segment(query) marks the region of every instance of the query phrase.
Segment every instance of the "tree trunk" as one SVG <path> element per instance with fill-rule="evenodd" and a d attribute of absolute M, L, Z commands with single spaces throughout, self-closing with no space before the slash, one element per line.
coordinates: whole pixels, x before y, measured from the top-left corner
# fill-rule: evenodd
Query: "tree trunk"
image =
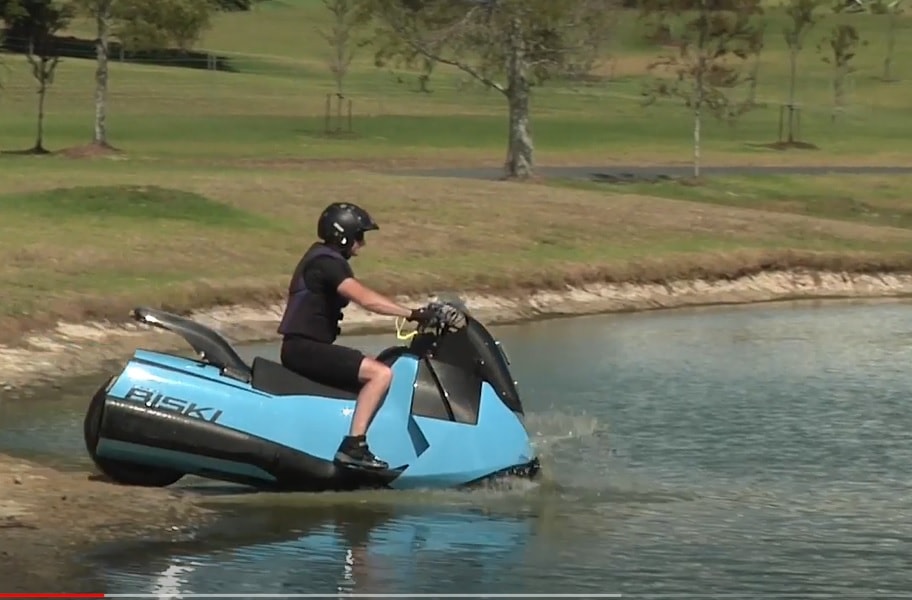
<path fill-rule="evenodd" d="M 897 17 L 895 13 L 892 12 L 888 17 L 889 18 L 887 35 L 887 45 L 886 56 L 884 60 L 884 72 L 883 77 L 884 81 L 890 82 L 893 81 L 892 72 L 892 66 L 895 49 L 895 44 L 896 22 Z"/>
<path fill-rule="evenodd" d="M 701 58 L 696 74 L 695 83 L 696 100 L 694 104 L 693 146 L 693 156 L 694 178 L 700 178 L 701 127 L 702 107 L 704 96 L 704 89 L 703 78 L 706 66 Z"/>
<path fill-rule="evenodd" d="M 788 136 L 787 140 L 789 143 L 794 142 L 794 135 L 793 130 L 796 91 L 797 69 L 797 57 L 798 53 L 797 49 L 793 48 L 789 51 L 790 71 L 790 81 L 788 105 Z"/>
<path fill-rule="evenodd" d="M 95 115 L 93 144 L 104 147 L 109 147 L 107 137 L 106 118 L 108 82 L 109 36 L 110 19 L 113 0 L 99 0 L 98 9 L 96 16 L 97 37 L 96 42 L 96 55 L 97 61 L 95 77 Z"/>
<path fill-rule="evenodd" d="M 507 177 L 523 179 L 530 177 L 533 172 L 533 142 L 529 130 L 529 89 L 511 90 L 508 100 L 509 104 L 509 142 L 507 159 L 505 169 Z"/>
<path fill-rule="evenodd" d="M 507 178 L 527 179 L 533 172 L 533 153 L 534 149 L 531 135 L 529 130 L 530 98 L 531 87 L 526 73 L 527 67 L 525 49 L 522 36 L 520 19 L 516 18 L 512 21 L 509 41 L 511 52 L 508 67 L 508 85 L 505 91 L 509 108 L 509 117 L 508 150 L 505 166 L 505 174 Z"/>
<path fill-rule="evenodd" d="M 848 65 L 836 64 L 833 82 L 834 102 L 833 111 L 831 117 L 831 122 L 835 122 L 838 115 L 842 112 L 844 96 L 844 80 L 848 73 Z"/>
<path fill-rule="evenodd" d="M 43 129 L 45 109 L 45 102 L 47 89 L 47 85 L 46 81 L 39 81 L 38 100 L 37 129 L 35 145 L 33 151 L 37 154 L 42 154 L 46 152 L 43 146 Z M 42 69 L 44 68 L 42 64 Z"/>
<path fill-rule="evenodd" d="M 757 105 L 756 99 L 759 73 L 760 67 L 760 62 L 759 53 L 758 53 L 751 68 L 750 73 L 749 85 L 747 97 L 747 102 L 748 106 L 753 107 Z"/>

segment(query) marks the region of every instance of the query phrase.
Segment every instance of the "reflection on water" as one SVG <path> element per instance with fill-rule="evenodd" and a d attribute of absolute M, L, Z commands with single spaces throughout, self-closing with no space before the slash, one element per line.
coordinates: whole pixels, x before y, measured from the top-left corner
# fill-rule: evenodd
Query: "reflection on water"
<path fill-rule="evenodd" d="M 104 564 L 102 575 L 107 593 L 143 593 L 166 594 L 191 593 L 320 593 L 349 592 L 399 593 L 440 590 L 441 586 L 458 586 L 468 592 L 492 589 L 504 570 L 521 564 L 535 521 L 512 515 L 493 516 L 480 512 L 347 506 L 344 510 L 329 507 L 259 511 L 221 523 L 220 530 L 232 530 L 235 534 L 221 541 L 210 538 L 202 543 L 180 543 L 161 548 L 149 547 L 111 549 L 108 557 L 96 555 L 90 560 Z"/>
<path fill-rule="evenodd" d="M 908 408 L 912 377 L 912 314 L 907 303 L 746 308 L 682 311 L 553 321 L 500 329 L 528 408 L 527 422 L 543 461 L 545 480 L 477 492 L 423 491 L 338 494 L 240 494 L 232 487 L 191 478 L 180 484 L 190 493 L 202 493 L 227 516 L 215 529 L 180 543 L 101 548 L 85 558 L 109 593 L 165 593 L 332 593 L 338 590 L 384 593 L 623 593 L 635 596 L 738 593 L 777 597 L 786 594 L 895 595 L 912 591 L 908 552 L 912 538 L 912 413 Z M 81 448 L 82 397 L 77 406 L 61 401 L 29 413 L 0 407 L 0 447 L 34 452 L 46 442 L 48 455 Z M 375 350 L 390 342 L 374 337 L 360 345 Z"/>

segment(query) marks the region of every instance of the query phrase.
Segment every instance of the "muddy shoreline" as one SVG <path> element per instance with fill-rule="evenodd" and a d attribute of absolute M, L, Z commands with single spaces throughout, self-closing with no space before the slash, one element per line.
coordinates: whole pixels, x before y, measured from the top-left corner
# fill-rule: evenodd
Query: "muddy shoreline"
<path fill-rule="evenodd" d="M 3 592 L 100 592 L 98 589 L 76 589 L 73 584 L 74 578 L 89 586 L 90 574 L 76 575 L 79 569 L 78 556 L 88 547 L 108 541 L 131 539 L 164 540 L 184 537 L 216 516 L 214 512 L 201 506 L 193 496 L 170 490 L 123 487 L 107 482 L 87 473 L 65 472 L 0 453 L 0 580 Z"/>
<path fill-rule="evenodd" d="M 656 284 L 624 283 L 599 283 L 559 290 L 544 290 L 523 295 L 505 295 L 466 292 L 458 294 L 480 319 L 491 324 L 506 324 L 555 317 L 713 305 L 757 303 L 799 299 L 884 298 L 912 296 L 912 274 L 885 273 L 881 274 L 795 270 L 764 272 L 726 280 L 685 280 Z M 52 330 L 23 337 L 14 345 L 0 345 L 0 399 L 21 387 L 51 384 L 65 378 L 100 372 L 106 364 L 126 361 L 136 347 L 158 350 L 189 350 L 185 342 L 175 335 L 125 320 L 121 322 L 60 323 Z M 283 306 L 269 307 L 230 306 L 196 311 L 189 316 L 222 333 L 234 344 L 252 343 L 278 339 L 275 332 Z M 393 333 L 394 319 L 370 314 L 355 305 L 346 310 L 342 326 L 343 334 Z M 400 297 L 405 304 L 419 305 L 437 297 Z"/>

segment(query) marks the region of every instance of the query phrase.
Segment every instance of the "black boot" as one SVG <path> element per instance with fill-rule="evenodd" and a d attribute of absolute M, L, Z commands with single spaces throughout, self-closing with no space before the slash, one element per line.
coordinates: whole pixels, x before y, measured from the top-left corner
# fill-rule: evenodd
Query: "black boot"
<path fill-rule="evenodd" d="M 376 469 L 378 470 L 389 469 L 389 464 L 379 459 L 369 450 L 365 436 L 346 436 L 343 440 L 335 456 L 335 461 L 345 465 L 369 469 Z"/>

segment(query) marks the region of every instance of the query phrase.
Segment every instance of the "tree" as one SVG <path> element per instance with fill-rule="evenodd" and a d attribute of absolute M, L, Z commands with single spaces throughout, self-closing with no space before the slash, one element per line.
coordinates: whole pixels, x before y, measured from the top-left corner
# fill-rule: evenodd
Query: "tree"
<path fill-rule="evenodd" d="M 763 21 L 757 25 L 759 30 L 753 44 L 749 48 L 750 53 L 754 57 L 747 77 L 748 83 L 748 91 L 745 103 L 745 108 L 754 108 L 763 104 L 756 101 L 756 95 L 761 63 L 761 56 L 765 43 L 765 34 L 767 23 Z"/>
<path fill-rule="evenodd" d="M 828 36 L 818 46 L 818 51 L 829 52 L 822 57 L 822 61 L 833 66 L 833 79 L 834 107 L 830 120 L 835 120 L 837 113 L 844 109 L 845 77 L 854 70 L 850 63 L 855 56 L 859 45 L 867 45 L 866 41 L 861 40 L 857 30 L 853 25 L 845 24 L 833 25 Z"/>
<path fill-rule="evenodd" d="M 134 49 L 153 47 L 173 42 L 182 49 L 186 50 L 195 42 L 201 32 L 209 23 L 209 13 L 216 7 L 208 0 L 126 0 L 73 0 L 83 13 L 94 19 L 96 32 L 95 113 L 92 145 L 110 149 L 107 128 L 107 100 L 109 77 L 109 60 L 110 42 L 115 38 L 127 47 Z"/>
<path fill-rule="evenodd" d="M 156 0 L 152 2 L 145 0 L 120 0 L 115 12 L 116 22 L 114 33 L 127 50 L 157 49 L 173 45 L 182 51 L 190 50 L 198 40 L 202 32 L 210 26 L 212 14 L 216 8 L 216 4 L 211 0 Z"/>
<path fill-rule="evenodd" d="M 798 55 L 803 48 L 804 39 L 816 23 L 818 18 L 814 11 L 822 4 L 823 0 L 787 0 L 784 6 L 788 19 L 788 23 L 783 32 L 788 49 L 790 74 L 789 79 L 788 110 L 788 143 L 794 143 L 794 114 L 796 106 L 797 64 Z"/>
<path fill-rule="evenodd" d="M 26 57 L 32 69 L 32 74 L 38 85 L 37 129 L 35 145 L 31 151 L 37 154 L 48 153 L 43 144 L 46 93 L 53 82 L 55 70 L 59 62 L 59 55 L 56 45 L 56 34 L 67 27 L 74 15 L 74 8 L 71 4 L 57 0 L 20 0 L 22 12 L 18 18 L 24 20 L 28 46 Z"/>
<path fill-rule="evenodd" d="M 96 37 L 95 43 L 96 51 L 96 62 L 94 102 L 95 106 L 94 125 L 92 144 L 99 147 L 110 149 L 107 132 L 107 108 L 109 45 L 112 37 L 112 21 L 117 3 L 121 0 L 75 0 L 80 8 L 95 21 Z"/>
<path fill-rule="evenodd" d="M 394 36 L 382 36 L 378 34 L 366 43 L 375 45 L 374 66 L 381 67 L 392 66 L 396 68 L 403 68 L 411 70 L 418 70 L 418 92 L 429 93 L 428 83 L 436 65 L 436 61 L 417 51 L 413 47 Z"/>
<path fill-rule="evenodd" d="M 388 55 L 397 54 L 406 57 L 411 53 L 420 55 L 436 63 L 455 67 L 489 88 L 501 93 L 507 102 L 509 126 L 505 175 L 509 178 L 526 178 L 534 174 L 533 143 L 530 128 L 530 100 L 533 87 L 551 79 L 589 72 L 598 56 L 603 42 L 614 19 L 616 0 L 574 0 L 570 2 L 557 2 L 553 0 L 361 0 L 377 27 L 374 36 L 382 40 L 396 39 L 400 44 L 380 43 Z"/>
<path fill-rule="evenodd" d="M 341 98 L 343 94 L 343 82 L 354 56 L 354 31 L 357 26 L 360 14 L 357 10 L 357 0 L 323 0 L 323 4 L 332 16 L 332 25 L 329 31 L 318 30 L 319 35 L 328 43 L 331 49 L 331 53 L 328 65 L 335 81 L 337 95 Z"/>
<path fill-rule="evenodd" d="M 3 71 L 7 71 L 7 66 L 3 58 L 3 54 L 4 53 L 0 52 L 0 67 Z M 0 29 L 0 48 L 4 47 L 4 32 Z M 2 78 L 0 78 L 0 91 L 4 90 L 4 83 Z"/>
<path fill-rule="evenodd" d="M 658 26 L 672 29 L 678 47 L 675 53 L 664 56 L 650 65 L 650 70 L 670 71 L 673 76 L 671 80 L 661 77 L 645 92 L 649 103 L 653 102 L 660 96 L 680 98 L 693 113 L 693 155 L 694 177 L 700 177 L 701 130 L 704 112 L 719 118 L 732 120 L 750 108 L 750 97 L 739 103 L 727 95 L 730 90 L 750 79 L 742 77 L 750 58 L 761 51 L 763 28 L 755 19 L 762 14 L 761 0 L 643 0 L 641 7 L 645 17 L 658 17 Z"/>
<path fill-rule="evenodd" d="M 257 2 L 262 0 L 214 0 L 218 10 L 225 12 L 240 12 L 252 10 Z"/>
<path fill-rule="evenodd" d="M 902 0 L 874 0 L 870 5 L 871 10 L 874 14 L 885 15 L 888 19 L 887 24 L 888 26 L 885 38 L 886 48 L 886 54 L 884 60 L 883 80 L 889 82 L 894 81 L 892 69 L 895 51 L 896 33 L 897 25 L 899 18 L 903 13 Z"/>

